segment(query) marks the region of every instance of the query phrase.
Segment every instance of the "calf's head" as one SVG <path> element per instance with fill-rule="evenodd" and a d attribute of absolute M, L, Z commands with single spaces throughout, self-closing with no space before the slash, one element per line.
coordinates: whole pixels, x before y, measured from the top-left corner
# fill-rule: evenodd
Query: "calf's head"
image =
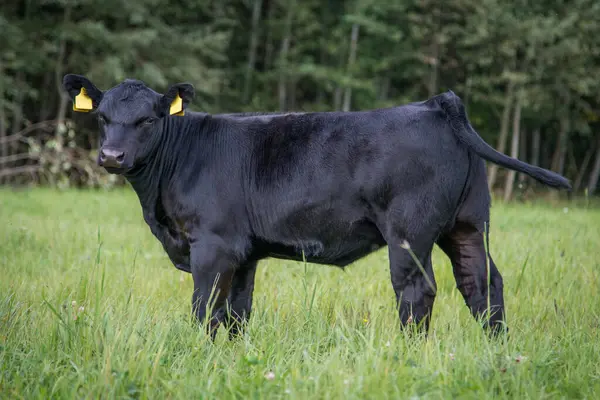
<path fill-rule="evenodd" d="M 95 114 L 100 128 L 100 146 L 97 163 L 111 173 L 123 173 L 142 163 L 160 143 L 163 120 L 171 115 L 181 116 L 195 95 L 192 84 L 182 83 L 171 85 L 165 94 L 160 94 L 149 88 L 142 81 L 128 79 L 106 91 L 99 90 L 87 77 L 74 74 L 66 74 L 63 79 L 63 87 L 73 101 L 73 110 L 79 112 L 91 112 Z"/>

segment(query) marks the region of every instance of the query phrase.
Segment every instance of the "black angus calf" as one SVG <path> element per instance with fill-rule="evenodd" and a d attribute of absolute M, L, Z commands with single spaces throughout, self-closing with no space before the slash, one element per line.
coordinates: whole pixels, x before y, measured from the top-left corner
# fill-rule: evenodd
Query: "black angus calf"
<path fill-rule="evenodd" d="M 99 162 L 108 172 L 124 175 L 139 197 L 145 220 L 176 267 L 193 275 L 192 311 L 199 320 L 209 319 L 209 328 L 225 322 L 235 334 L 250 315 L 257 262 L 266 257 L 300 260 L 343 267 L 387 244 L 392 284 L 396 294 L 401 326 L 416 322 L 427 332 L 436 290 L 431 255 L 436 242 L 451 260 L 457 286 L 474 317 L 484 317 L 484 327 L 496 333 L 505 321 L 502 277 L 486 249 L 490 202 L 484 160 L 525 173 L 550 187 L 570 189 L 569 181 L 560 175 L 498 153 L 481 139 L 471 126 L 460 98 L 450 91 L 423 101 L 391 108 L 354 112 L 276 113 L 252 115 L 183 113 L 195 94 L 192 84 L 173 84 L 163 96 L 136 80 L 127 80 L 104 92 L 83 76 L 71 74 L 64 76 L 63 86 L 73 100 L 75 111 L 95 111 L 101 131 Z M 427 274 L 423 274 L 408 250 L 408 245 Z M 209 296 L 213 288 L 212 312 L 208 315 Z M 486 261 L 490 272 L 489 293 Z"/>

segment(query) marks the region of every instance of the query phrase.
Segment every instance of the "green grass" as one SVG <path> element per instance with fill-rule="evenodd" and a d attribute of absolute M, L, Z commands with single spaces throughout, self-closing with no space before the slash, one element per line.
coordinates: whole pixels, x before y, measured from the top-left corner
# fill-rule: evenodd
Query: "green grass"
<path fill-rule="evenodd" d="M 456 287 L 450 264 L 437 247 L 433 256 L 438 290 L 429 340 L 409 340 L 399 332 L 385 248 L 344 271 L 335 268 L 270 259 L 262 262 L 258 270 L 253 314 L 246 335 L 231 343 L 221 331 L 214 344 L 190 321 L 191 277 L 175 269 L 145 225 L 137 199 L 131 190 L 108 192 L 11 191 L 4 189 L 0 191 L 0 398 L 220 398 L 384 399 L 389 398 L 511 398 L 526 399 L 559 398 L 596 398 L 600 392 L 600 310 L 599 279 L 600 210 L 582 206 L 564 211 L 562 205 L 493 205 L 490 250 L 503 275 L 511 339 L 507 342 L 489 340 L 471 317 Z M 264 377 L 272 371 L 274 379 Z"/>

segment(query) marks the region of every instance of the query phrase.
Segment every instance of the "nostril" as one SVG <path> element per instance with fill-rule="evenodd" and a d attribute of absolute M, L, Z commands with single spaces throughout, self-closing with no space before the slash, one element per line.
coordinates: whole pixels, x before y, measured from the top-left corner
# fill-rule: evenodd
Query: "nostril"
<path fill-rule="evenodd" d="M 120 163 L 123 162 L 124 158 L 124 153 L 122 152 L 120 153 L 116 156 L 116 161 Z"/>
<path fill-rule="evenodd" d="M 104 152 L 101 149 L 99 156 L 100 154 L 100 159 L 101 161 L 105 161 L 106 157 Z"/>

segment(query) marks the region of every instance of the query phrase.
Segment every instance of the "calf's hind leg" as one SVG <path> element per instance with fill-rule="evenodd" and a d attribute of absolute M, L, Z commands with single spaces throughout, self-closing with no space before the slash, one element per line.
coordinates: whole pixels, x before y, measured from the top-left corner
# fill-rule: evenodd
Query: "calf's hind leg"
<path fill-rule="evenodd" d="M 412 244 L 410 250 L 398 240 L 388 243 L 391 279 L 396 296 L 400 321 L 403 328 L 412 323 L 416 324 L 423 333 L 427 334 L 436 293 L 436 286 L 431 259 L 431 254 L 433 243 L 427 244 L 417 241 Z M 425 276 L 418 266 L 414 258 L 419 262 L 425 271 Z"/>
<path fill-rule="evenodd" d="M 257 261 L 251 261 L 241 265 L 235 272 L 232 282 L 231 287 L 227 301 L 227 323 L 229 330 L 229 338 L 232 339 L 237 335 L 243 332 L 245 325 L 249 318 L 251 313 L 252 307 L 255 276 L 257 265 Z"/>
<path fill-rule="evenodd" d="M 486 246 L 489 242 L 489 232 L 486 231 L 484 240 L 483 224 L 479 227 L 470 222 L 457 221 L 452 230 L 438 239 L 437 243 L 451 261 L 457 286 L 472 314 L 476 319 L 488 316 L 484 321 L 484 329 L 496 336 L 505 324 L 505 312 L 503 294 L 503 279 L 490 255 L 486 250 Z M 489 291 L 488 288 L 488 263 L 489 267 Z M 488 299 L 489 301 L 489 316 L 488 312 Z"/>

